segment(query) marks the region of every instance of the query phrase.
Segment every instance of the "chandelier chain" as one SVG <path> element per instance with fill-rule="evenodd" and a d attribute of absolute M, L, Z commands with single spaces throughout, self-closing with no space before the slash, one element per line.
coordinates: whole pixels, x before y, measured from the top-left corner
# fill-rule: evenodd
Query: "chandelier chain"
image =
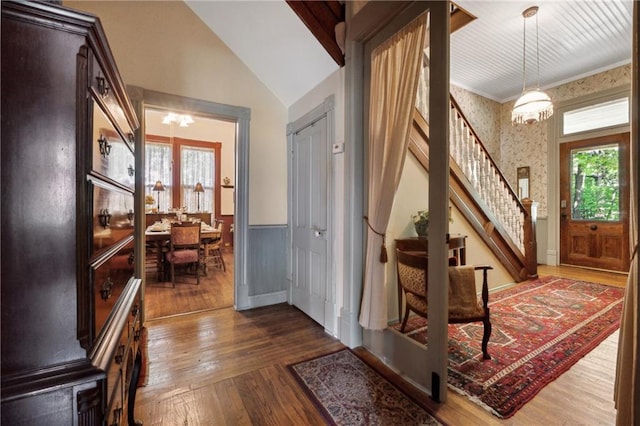
<path fill-rule="evenodd" d="M 522 91 L 524 92 L 526 89 L 526 19 L 523 19 L 523 35 L 524 33 L 523 42 L 523 68 L 522 72 L 523 76 L 523 87 Z"/>
<path fill-rule="evenodd" d="M 540 58 L 539 51 L 539 43 L 538 22 L 538 17 L 537 12 L 535 16 L 536 22 L 536 49 L 537 71 L 537 78 L 536 87 L 539 91 L 540 87 L 540 63 L 539 56 Z"/>

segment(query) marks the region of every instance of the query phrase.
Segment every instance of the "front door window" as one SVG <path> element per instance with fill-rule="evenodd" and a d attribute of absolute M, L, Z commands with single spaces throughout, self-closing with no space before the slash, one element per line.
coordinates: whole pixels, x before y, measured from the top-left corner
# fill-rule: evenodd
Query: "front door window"
<path fill-rule="evenodd" d="M 618 145 L 611 145 L 592 148 L 575 149 L 571 151 L 571 215 L 573 220 L 608 221 L 620 221 L 620 215 L 619 151 Z"/>

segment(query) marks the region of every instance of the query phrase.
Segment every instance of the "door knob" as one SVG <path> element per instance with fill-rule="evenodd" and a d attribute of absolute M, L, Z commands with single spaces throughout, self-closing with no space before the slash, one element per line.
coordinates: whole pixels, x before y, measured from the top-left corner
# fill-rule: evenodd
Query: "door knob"
<path fill-rule="evenodd" d="M 596 224 L 592 224 L 590 227 L 591 230 L 594 231 L 598 229 L 598 226 Z"/>

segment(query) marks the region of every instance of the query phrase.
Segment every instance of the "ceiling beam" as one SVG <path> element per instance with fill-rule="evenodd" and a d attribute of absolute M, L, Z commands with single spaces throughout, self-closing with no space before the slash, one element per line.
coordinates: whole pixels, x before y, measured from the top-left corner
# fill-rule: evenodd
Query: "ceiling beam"
<path fill-rule="evenodd" d="M 335 26 L 340 22 L 345 22 L 345 6 L 336 0 L 316 1 L 286 0 L 287 3 L 317 39 L 338 65 L 342 67 L 345 63 L 343 53 L 336 41 L 335 32 Z"/>

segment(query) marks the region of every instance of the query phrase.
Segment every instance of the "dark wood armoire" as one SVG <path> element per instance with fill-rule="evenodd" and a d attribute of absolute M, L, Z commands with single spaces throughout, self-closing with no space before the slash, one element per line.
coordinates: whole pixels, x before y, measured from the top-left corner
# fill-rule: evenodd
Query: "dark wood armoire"
<path fill-rule="evenodd" d="M 1 424 L 6 425 L 117 425 L 131 423 L 140 362 L 141 310 L 141 280 L 134 275 L 135 177 L 134 132 L 139 125 L 98 18 L 50 3 L 2 1 L 1 6 L 1 241 Z"/>

